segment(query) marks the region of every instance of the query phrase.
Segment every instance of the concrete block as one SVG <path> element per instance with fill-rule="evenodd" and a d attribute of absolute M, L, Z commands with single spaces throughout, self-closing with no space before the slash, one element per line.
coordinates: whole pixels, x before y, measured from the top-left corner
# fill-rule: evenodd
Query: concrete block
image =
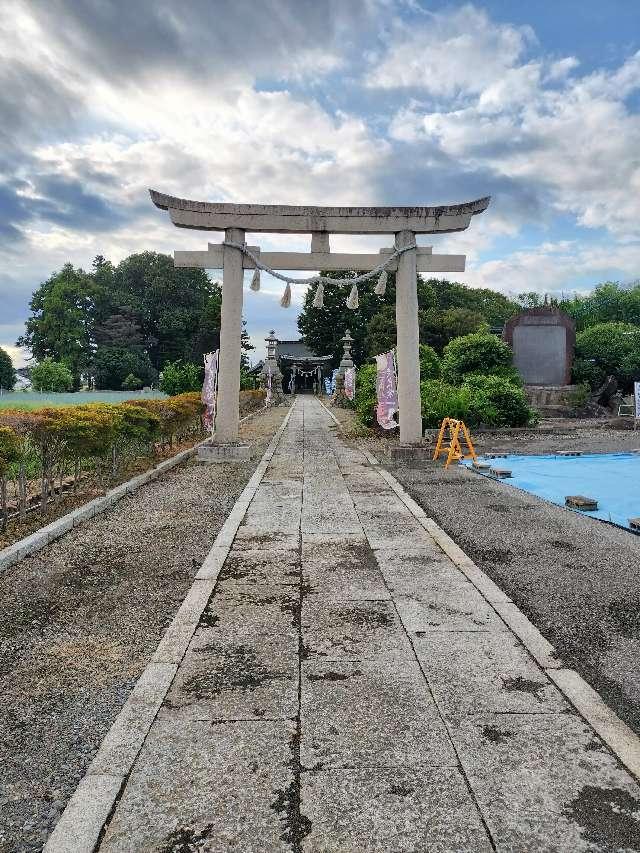
<path fill-rule="evenodd" d="M 76 853 L 94 850 L 103 827 L 112 809 L 124 780 L 122 777 L 104 774 L 86 775 L 82 779 L 67 806 L 64 813 L 43 849 L 45 853 Z"/>
<path fill-rule="evenodd" d="M 161 663 L 180 664 L 195 632 L 197 625 L 197 621 L 189 622 L 184 622 L 181 618 L 177 617 L 169 626 L 151 659 L 151 663 Z"/>
<path fill-rule="evenodd" d="M 148 664 L 134 687 L 129 699 L 132 704 L 158 707 L 165 697 L 177 670 L 177 663 L 153 662 Z"/>
<path fill-rule="evenodd" d="M 581 495 L 565 496 L 565 503 L 568 507 L 585 511 L 593 511 L 598 509 L 598 503 L 596 499 Z"/>
<path fill-rule="evenodd" d="M 20 558 L 18 553 L 15 549 L 9 548 L 5 548 L 0 553 L 0 570 L 4 570 L 15 564 Z"/>
<path fill-rule="evenodd" d="M 499 479 L 511 478 L 512 474 L 511 470 L 502 468 L 490 467 L 490 474 L 495 477 Z"/>
<path fill-rule="evenodd" d="M 614 752 L 625 766 L 636 778 L 640 778 L 640 739 L 605 703 L 596 691 L 592 688 L 574 671 L 570 669 L 549 670 L 546 675 L 553 681 L 604 741 Z"/>
<path fill-rule="evenodd" d="M 561 451 L 557 451 L 556 454 L 557 456 L 566 457 L 575 457 L 583 455 L 583 452 L 578 450 L 563 450 Z"/>
<path fill-rule="evenodd" d="M 399 445 L 389 447 L 389 456 L 391 460 L 407 463 L 414 462 L 424 462 L 431 461 L 433 453 L 431 448 L 416 446 L 405 446 Z"/>
<path fill-rule="evenodd" d="M 562 667 L 562 662 L 558 657 L 554 648 L 520 610 L 514 603 L 498 600 L 490 602 L 492 606 L 539 664 L 544 669 L 556 669 Z"/>
<path fill-rule="evenodd" d="M 207 604 L 215 586 L 216 578 L 202 578 L 194 580 L 192 585 L 177 613 L 174 621 L 184 623 L 198 622 Z"/>
<path fill-rule="evenodd" d="M 214 545 L 207 555 L 201 567 L 196 575 L 196 580 L 205 579 L 216 579 L 229 553 L 229 547 Z"/>
<path fill-rule="evenodd" d="M 251 447 L 248 445 L 204 445 L 199 447 L 197 457 L 200 462 L 213 463 L 229 463 L 249 461 L 251 458 Z"/>
<path fill-rule="evenodd" d="M 15 551 L 19 560 L 45 547 L 47 543 L 56 537 L 49 524 L 48 528 L 43 528 L 28 536 L 11 546 Z"/>

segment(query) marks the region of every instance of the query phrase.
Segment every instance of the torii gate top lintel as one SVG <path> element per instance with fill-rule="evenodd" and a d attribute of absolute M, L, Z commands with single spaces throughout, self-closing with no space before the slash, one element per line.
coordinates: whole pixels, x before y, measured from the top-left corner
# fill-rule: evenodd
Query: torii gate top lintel
<path fill-rule="evenodd" d="M 238 204 L 198 201 L 178 198 L 150 189 L 150 196 L 156 207 L 168 211 L 174 225 L 184 228 L 222 231 L 232 228 L 239 228 L 249 232 L 276 233 L 302 233 L 325 232 L 339 234 L 388 234 L 411 230 L 415 234 L 448 233 L 465 230 L 469 226 L 471 217 L 485 211 L 490 202 L 490 197 L 454 205 L 406 207 L 329 207 Z"/>

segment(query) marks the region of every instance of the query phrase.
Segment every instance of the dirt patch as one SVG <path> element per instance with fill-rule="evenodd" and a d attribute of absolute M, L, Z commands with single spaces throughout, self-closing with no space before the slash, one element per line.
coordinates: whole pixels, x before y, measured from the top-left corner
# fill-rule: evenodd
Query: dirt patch
<path fill-rule="evenodd" d="M 527 679 L 521 676 L 514 678 L 502 678 L 502 689 L 508 692 L 524 692 L 533 695 L 538 699 L 542 698 L 538 695 L 547 685 L 533 680 Z"/>
<path fill-rule="evenodd" d="M 210 824 L 200 829 L 188 828 L 182 827 L 178 828 L 167 837 L 158 849 L 158 853 L 195 853 L 199 851 L 205 850 L 207 846 L 205 842 L 213 837 L 215 826 L 214 824 Z"/>
<path fill-rule="evenodd" d="M 494 743 L 501 743 L 512 737 L 511 733 L 507 731 L 504 731 L 493 725 L 484 725 L 482 728 L 482 736 Z"/>
<path fill-rule="evenodd" d="M 264 665 L 258 657 L 254 649 L 241 645 L 230 647 L 211 643 L 198 648 L 196 653 L 208 656 L 207 665 L 183 682 L 182 691 L 190 695 L 196 700 L 204 700 L 213 698 L 228 690 L 252 691 L 271 680 L 286 678 L 288 674 Z"/>
<path fill-rule="evenodd" d="M 394 627 L 394 620 L 388 611 L 376 609 L 364 606 L 355 606 L 348 608 L 340 608 L 336 614 L 339 619 L 358 627 L 374 629 Z"/>
<path fill-rule="evenodd" d="M 624 598 L 612 601 L 609 605 L 608 612 L 618 632 L 623 636 L 629 639 L 640 639 L 640 600 Z"/>
<path fill-rule="evenodd" d="M 629 850 L 640 851 L 640 801 L 622 788 L 602 788 L 595 786 L 585 786 L 580 793 L 563 811 L 564 816 L 577 823 L 581 828 L 581 834 L 586 841 L 604 850 Z"/>

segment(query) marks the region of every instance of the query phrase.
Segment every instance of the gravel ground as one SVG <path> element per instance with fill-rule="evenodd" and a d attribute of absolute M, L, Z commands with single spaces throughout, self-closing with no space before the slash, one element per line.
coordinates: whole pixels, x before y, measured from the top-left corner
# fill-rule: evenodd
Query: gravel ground
<path fill-rule="evenodd" d="M 428 462 L 412 467 L 392 463 L 386 455 L 388 441 L 372 440 L 366 443 L 411 495 L 497 584 L 512 598 L 556 648 L 566 664 L 580 672 L 626 722 L 640 734 L 640 538 L 631 533 L 563 509 L 512 487 L 457 466 L 445 472 L 443 464 Z M 584 425 L 547 433 L 484 436 L 477 444 L 484 450 L 500 449 L 514 453 L 550 453 L 562 449 L 580 449 L 596 452 L 626 451 L 640 446 L 640 437 L 631 432 L 615 431 Z"/>
<path fill-rule="evenodd" d="M 192 460 L 116 504 L 113 509 L 77 528 L 42 551 L 1 574 L 0 677 L 3 682 L 0 721 L 0 853 L 41 850 L 50 831 L 171 620 L 202 561 L 287 410 L 282 406 L 242 424 L 242 438 L 254 444 L 254 459 L 242 465 L 202 465 Z"/>

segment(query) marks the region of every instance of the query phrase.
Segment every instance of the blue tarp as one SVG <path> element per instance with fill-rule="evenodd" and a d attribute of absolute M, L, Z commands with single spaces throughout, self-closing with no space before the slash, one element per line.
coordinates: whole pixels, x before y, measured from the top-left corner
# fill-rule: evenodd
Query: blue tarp
<path fill-rule="evenodd" d="M 582 495 L 598 500 L 598 510 L 583 513 L 629 529 L 629 519 L 640 517 L 640 454 L 628 453 L 611 454 L 590 454 L 574 457 L 531 455 L 512 455 L 495 459 L 486 459 L 492 466 L 510 469 L 513 476 L 504 482 L 564 507 L 567 495 Z"/>

